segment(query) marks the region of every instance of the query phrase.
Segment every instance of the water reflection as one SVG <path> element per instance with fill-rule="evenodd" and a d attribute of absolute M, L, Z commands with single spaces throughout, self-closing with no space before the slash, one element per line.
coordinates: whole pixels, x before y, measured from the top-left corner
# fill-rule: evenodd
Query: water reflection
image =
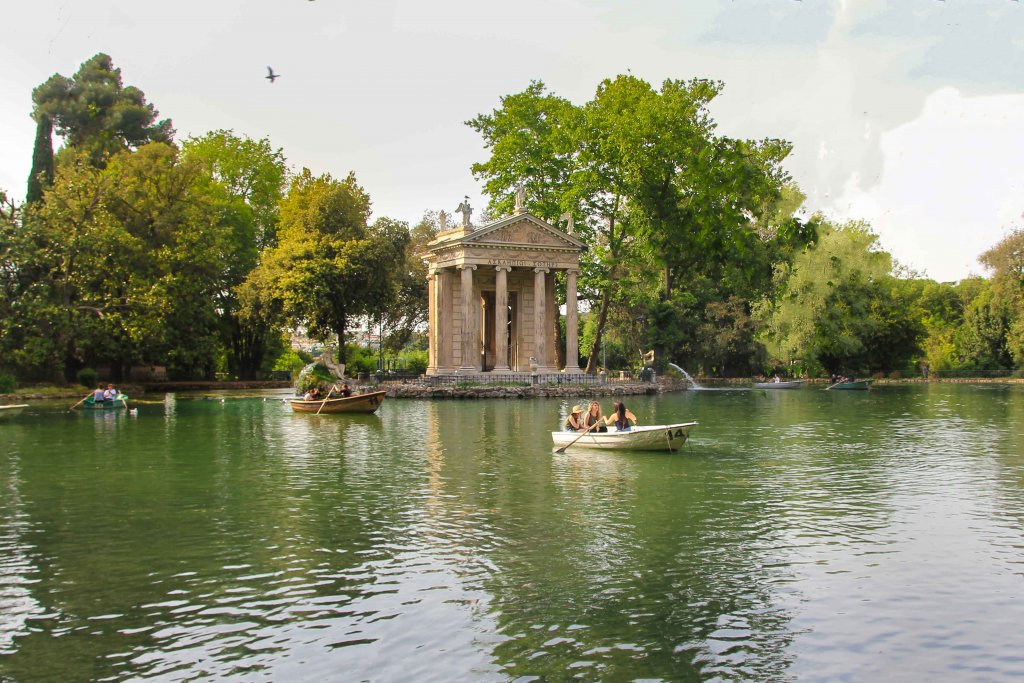
<path fill-rule="evenodd" d="M 20 488 L 20 476 L 17 452 L 9 452 L 9 456 L 0 460 L 0 490 L 5 503 L 0 510 L 0 584 L 0 656 L 16 652 L 15 639 L 28 634 L 30 621 L 41 618 L 45 610 L 33 596 L 30 589 L 37 571 L 31 557 L 32 547 L 26 537 L 31 534 L 31 521 L 25 513 Z M 6 432 L 19 431 L 17 426 L 5 425 Z"/>

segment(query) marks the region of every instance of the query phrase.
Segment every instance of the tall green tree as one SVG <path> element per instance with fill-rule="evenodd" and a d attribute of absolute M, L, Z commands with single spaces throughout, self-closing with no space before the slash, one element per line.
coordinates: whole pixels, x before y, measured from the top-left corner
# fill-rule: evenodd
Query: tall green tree
<path fill-rule="evenodd" d="M 611 307 L 646 300 L 650 320 L 658 321 L 649 340 L 663 349 L 681 344 L 681 336 L 666 336 L 687 314 L 677 307 L 693 296 L 674 297 L 675 281 L 690 282 L 696 276 L 733 285 L 717 297 L 718 302 L 759 293 L 770 284 L 773 260 L 783 252 L 768 244 L 782 234 L 789 240 L 801 230 L 779 230 L 766 237 L 761 229 L 776 213 L 787 177 L 780 164 L 791 148 L 780 140 L 746 141 L 717 136 L 707 106 L 721 90 L 722 83 L 698 79 L 665 81 L 658 90 L 634 76 L 624 75 L 601 82 L 592 101 L 578 107 L 546 91 L 541 83 L 533 83 L 523 92 L 503 98 L 501 109 L 468 122 L 482 134 L 492 156 L 473 168 L 486 181 L 495 211 L 509 208 L 507 191 L 522 178 L 534 199 L 530 209 L 549 220 L 563 211 L 572 211 L 581 237 L 591 246 L 581 265 L 580 291 L 597 313 L 587 367 L 593 372 Z M 658 264 L 664 276 L 660 301 L 651 298 L 646 279 L 623 278 L 627 272 L 641 272 L 632 263 Z"/>
<path fill-rule="evenodd" d="M 223 266 L 233 248 L 229 207 L 209 190 L 199 166 L 179 163 L 176 149 L 159 142 L 110 157 L 106 169 L 95 168 L 86 154 L 68 159 L 58 168 L 54 183 L 17 233 L 10 254 L 19 320 L 26 326 L 14 336 L 71 379 L 80 366 L 109 365 L 116 378 L 138 362 L 166 365 L 171 376 L 211 378 L 219 351 L 216 302 Z M 24 370 L 39 373 L 41 369 L 23 361 Z"/>
<path fill-rule="evenodd" d="M 291 324 L 305 327 L 311 336 L 323 338 L 331 334 L 337 338 L 341 363 L 345 361 L 345 334 L 352 318 L 365 315 L 377 318 L 392 301 L 395 293 L 394 276 L 403 264 L 408 233 L 389 220 L 369 228 L 370 198 L 352 174 L 340 182 L 329 175 L 315 176 L 306 168 L 292 180 L 288 194 L 282 202 L 278 245 L 270 250 L 250 277 L 249 287 L 254 293 L 251 298 L 265 310 L 279 310 Z"/>
<path fill-rule="evenodd" d="M 93 165 L 102 166 L 110 156 L 120 151 L 137 148 L 150 142 L 172 142 L 174 132 L 170 119 L 157 120 L 158 112 L 138 87 L 123 85 L 120 69 L 114 67 L 110 56 L 100 53 L 81 64 L 79 69 L 70 79 L 57 73 L 33 90 L 33 116 L 38 123 L 45 117 L 53 122 L 56 133 L 64 138 L 65 147 L 85 153 Z"/>
<path fill-rule="evenodd" d="M 188 138 L 182 145 L 182 157 L 186 162 L 196 164 L 209 178 L 209 195 L 218 195 L 233 226 L 232 248 L 223 262 L 216 300 L 222 338 L 227 354 L 228 372 L 245 380 L 254 378 L 263 366 L 268 350 L 276 345 L 279 334 L 277 330 L 280 321 L 264 315 L 239 316 L 238 289 L 258 263 L 259 254 L 276 243 L 279 204 L 283 194 L 287 173 L 282 149 L 273 149 L 268 139 L 254 140 L 222 129 L 199 137 Z"/>
<path fill-rule="evenodd" d="M 991 281 L 995 304 L 1005 309 L 1008 319 L 1006 348 L 1012 358 L 1015 369 L 1019 370 L 1024 368 L 1024 228 L 1017 228 L 980 256 L 978 260 L 992 273 Z"/>
<path fill-rule="evenodd" d="M 26 203 L 33 204 L 42 199 L 44 190 L 52 184 L 54 171 L 54 156 L 52 142 L 52 122 L 49 116 L 40 112 L 36 117 L 37 129 L 33 152 L 32 164 L 28 181 Z"/>
<path fill-rule="evenodd" d="M 763 326 L 761 337 L 773 358 L 785 365 L 798 362 L 805 370 L 850 373 L 887 372 L 904 369 L 920 351 L 919 343 L 924 334 L 920 311 L 913 310 L 911 298 L 905 295 L 893 278 L 891 255 L 877 248 L 877 237 L 866 224 L 858 222 L 836 225 L 827 224 L 819 219 L 821 226 L 818 241 L 799 254 L 791 265 L 784 263 L 777 267 L 778 299 L 767 297 L 757 305 L 755 316 Z"/>

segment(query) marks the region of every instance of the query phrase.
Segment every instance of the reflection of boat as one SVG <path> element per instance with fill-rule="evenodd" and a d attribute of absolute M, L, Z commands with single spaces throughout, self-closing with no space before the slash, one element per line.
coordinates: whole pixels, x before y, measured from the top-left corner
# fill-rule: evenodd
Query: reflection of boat
<path fill-rule="evenodd" d="M 347 397 L 332 398 L 317 400 L 289 399 L 293 411 L 307 413 L 374 413 L 383 402 L 386 394 L 385 390 Z"/>
<path fill-rule="evenodd" d="M 800 380 L 792 380 L 790 381 L 783 381 L 761 382 L 754 383 L 754 387 L 760 389 L 796 389 L 800 388 L 804 385 L 804 381 Z"/>
<path fill-rule="evenodd" d="M 86 408 L 95 409 L 106 409 L 127 408 L 128 395 L 123 393 L 119 393 L 117 398 L 113 400 L 108 400 L 96 401 L 93 396 L 86 398 L 83 404 Z"/>
<path fill-rule="evenodd" d="M 606 449 L 652 451 L 675 451 L 685 443 L 691 429 L 698 424 L 696 421 L 676 424 L 633 427 L 627 431 L 622 432 L 614 431 L 582 434 L 564 431 L 552 432 L 552 438 L 556 447 L 567 447 L 572 443 L 572 447 Z"/>
<path fill-rule="evenodd" d="M 28 407 L 28 404 L 18 404 L 14 405 L 8 405 L 0 406 L 0 417 L 7 415 L 13 415 L 19 413 L 23 409 Z"/>
<path fill-rule="evenodd" d="M 871 380 L 849 380 L 847 381 L 840 381 L 826 388 L 826 390 L 866 390 L 870 388 Z"/>

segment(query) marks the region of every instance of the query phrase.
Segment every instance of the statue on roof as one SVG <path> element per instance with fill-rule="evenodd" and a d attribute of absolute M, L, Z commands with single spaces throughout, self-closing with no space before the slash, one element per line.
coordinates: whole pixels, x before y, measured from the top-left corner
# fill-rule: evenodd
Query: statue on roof
<path fill-rule="evenodd" d="M 515 213 L 520 214 L 525 212 L 525 187 L 524 183 L 520 181 L 516 186 L 514 198 L 515 200 Z"/>
<path fill-rule="evenodd" d="M 461 212 L 463 216 L 463 221 L 462 226 L 468 229 L 471 225 L 471 215 L 473 210 L 469 202 L 468 196 L 465 196 L 463 202 L 457 207 L 456 211 Z"/>
<path fill-rule="evenodd" d="M 560 216 L 560 219 L 567 221 L 567 228 L 566 230 L 567 234 L 572 235 L 574 232 L 574 218 L 571 212 L 567 211 Z"/>
<path fill-rule="evenodd" d="M 447 229 L 447 223 L 448 215 L 443 209 L 439 211 L 438 218 L 439 228 L 439 232 L 445 232 Z"/>

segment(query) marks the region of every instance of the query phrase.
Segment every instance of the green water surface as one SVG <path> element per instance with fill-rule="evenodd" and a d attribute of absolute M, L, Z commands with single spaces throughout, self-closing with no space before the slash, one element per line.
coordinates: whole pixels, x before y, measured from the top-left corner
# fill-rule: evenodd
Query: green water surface
<path fill-rule="evenodd" d="M 68 412 L 65 403 L 42 402 L 0 422 L 0 678 L 6 681 L 562 681 L 729 681 L 1012 680 L 1024 674 L 1024 388 L 992 386 L 877 387 L 869 392 L 781 391 L 699 391 L 625 399 L 642 424 L 700 421 L 681 454 L 552 451 L 551 433 L 570 405 L 558 400 L 386 401 L 376 416 L 294 415 L 278 394 L 150 397 L 133 417 L 124 411 Z"/>

